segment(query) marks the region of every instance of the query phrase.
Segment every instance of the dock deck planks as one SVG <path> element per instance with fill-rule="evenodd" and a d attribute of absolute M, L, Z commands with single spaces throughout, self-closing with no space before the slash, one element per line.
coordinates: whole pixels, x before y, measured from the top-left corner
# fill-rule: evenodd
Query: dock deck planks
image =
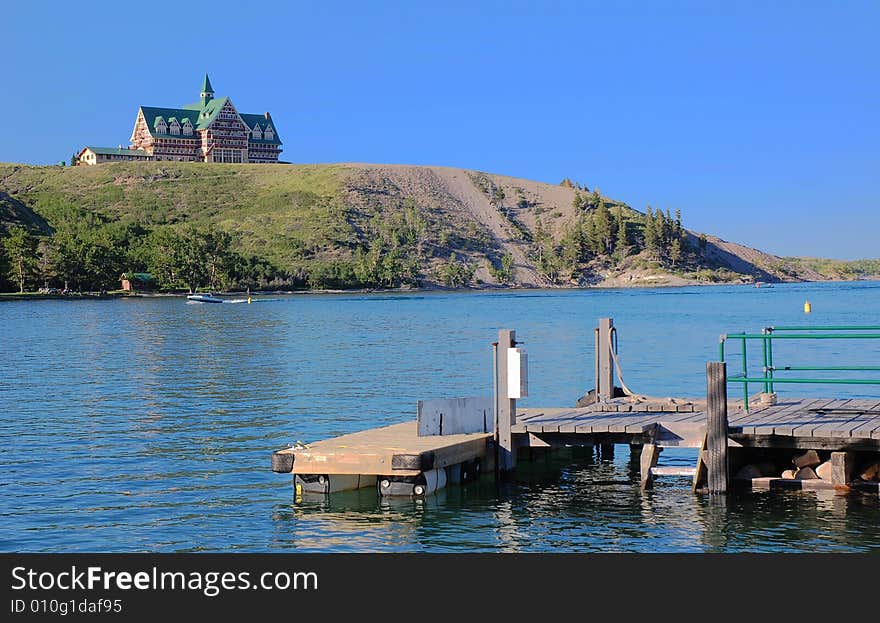
<path fill-rule="evenodd" d="M 440 436 L 418 436 L 417 422 L 413 421 L 345 435 L 309 444 L 304 448 L 288 448 L 278 453 L 294 455 L 293 474 L 357 475 L 382 475 L 415 476 L 425 471 L 473 460 L 486 454 L 487 442 L 493 438 L 493 433 L 477 433 Z"/>
<path fill-rule="evenodd" d="M 775 405 L 752 404 L 749 413 L 731 404 L 729 422 L 731 434 L 803 437 L 880 439 L 880 404 L 875 400 L 850 399 L 846 400 L 791 398 L 784 398 Z M 632 403 L 625 397 L 603 403 L 577 408 L 526 408 L 518 411 L 513 433 L 556 433 L 593 434 L 620 433 L 638 435 L 664 424 L 700 424 L 706 422 L 705 401 L 680 399 L 651 402 Z"/>

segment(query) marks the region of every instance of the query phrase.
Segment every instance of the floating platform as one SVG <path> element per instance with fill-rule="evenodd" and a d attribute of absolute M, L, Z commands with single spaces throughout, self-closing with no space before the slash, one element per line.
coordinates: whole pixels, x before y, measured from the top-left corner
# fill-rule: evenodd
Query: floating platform
<path fill-rule="evenodd" d="M 493 467 L 490 457 L 494 454 L 493 433 L 483 433 L 419 436 L 417 421 L 412 421 L 340 436 L 299 447 L 284 449 L 273 453 L 273 471 L 293 472 L 302 491 L 327 493 L 376 486 L 383 495 L 422 495 L 437 487 L 440 482 L 468 480 L 479 475 L 485 465 Z M 455 470 L 458 474 L 446 474 L 447 468 L 451 471 Z M 439 470 L 445 471 L 441 477 Z"/>

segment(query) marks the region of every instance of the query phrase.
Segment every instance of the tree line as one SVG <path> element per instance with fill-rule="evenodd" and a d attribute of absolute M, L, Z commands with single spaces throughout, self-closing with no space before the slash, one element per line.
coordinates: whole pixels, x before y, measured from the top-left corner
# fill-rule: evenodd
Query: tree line
<path fill-rule="evenodd" d="M 244 285 L 257 281 L 272 269 L 258 258 L 246 258 L 234 251 L 233 238 L 229 233 L 212 227 L 200 228 L 185 224 L 163 225 L 150 230 L 138 225 L 104 221 L 90 213 L 78 212 L 66 216 L 57 222 L 51 235 L 36 235 L 20 225 L 9 226 L 0 246 L 0 271 L 6 279 L 0 286 L 3 290 L 23 292 L 50 286 L 65 291 L 99 291 L 119 289 L 121 274 L 128 272 L 146 272 L 152 275 L 161 289 L 194 291 L 200 288 L 225 289 L 237 284 Z"/>
<path fill-rule="evenodd" d="M 208 288 L 214 290 L 288 288 L 387 288 L 421 285 L 421 268 L 438 250 L 437 233 L 411 199 L 404 199 L 397 210 L 372 212 L 360 226 L 363 234 L 355 241 L 343 241 L 340 246 L 351 253 L 325 254 L 319 249 L 303 249 L 300 260 L 282 270 L 264 258 L 244 255 L 236 251 L 236 239 L 232 234 L 216 227 L 179 223 L 149 227 L 133 223 L 122 223 L 70 205 L 53 206 L 51 222 L 54 229 L 51 235 L 38 235 L 21 226 L 11 226 L 0 239 L 0 291 L 32 291 L 46 286 L 71 291 L 118 290 L 122 273 L 150 273 L 160 290 L 175 291 Z M 438 262 L 434 277 L 449 285 L 467 285 L 474 269 L 452 257 Z M 443 243 L 446 233 L 441 231 L 439 237 Z"/>

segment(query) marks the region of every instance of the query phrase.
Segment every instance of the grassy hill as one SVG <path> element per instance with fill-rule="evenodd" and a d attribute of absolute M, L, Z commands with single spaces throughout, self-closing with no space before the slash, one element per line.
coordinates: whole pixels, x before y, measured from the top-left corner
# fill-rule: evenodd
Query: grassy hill
<path fill-rule="evenodd" d="M 648 285 L 702 281 L 794 280 L 823 278 L 815 263 L 780 258 L 710 236 L 679 230 L 682 253 L 674 259 L 645 248 L 644 214 L 608 197 L 601 198 L 625 238 L 615 251 L 571 252 L 577 237 L 593 237 L 598 204 L 586 202 L 601 195 L 573 184 L 554 185 L 461 169 L 396 165 L 335 164 L 331 165 L 248 165 L 154 162 L 110 164 L 88 167 L 32 166 L 0 163 L 0 235 L 12 224 L 21 224 L 38 234 L 49 235 L 64 221 L 89 215 L 97 223 L 142 233 L 185 224 L 199 229 L 214 228 L 231 234 L 236 253 L 250 262 L 265 264 L 259 275 L 241 273 L 236 281 L 257 287 L 354 287 L 358 286 L 500 284 L 531 286 L 572 285 Z M 144 263 L 132 253 L 123 262 Z M 126 270 L 145 270 L 149 265 L 129 265 Z"/>

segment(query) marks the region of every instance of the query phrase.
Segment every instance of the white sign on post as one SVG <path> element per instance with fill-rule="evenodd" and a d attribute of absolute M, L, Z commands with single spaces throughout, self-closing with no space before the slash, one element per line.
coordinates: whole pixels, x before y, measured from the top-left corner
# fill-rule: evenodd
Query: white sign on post
<path fill-rule="evenodd" d="M 528 357 L 526 352 L 520 348 L 508 348 L 507 353 L 508 391 L 508 398 L 515 399 L 523 398 L 528 396 Z"/>

